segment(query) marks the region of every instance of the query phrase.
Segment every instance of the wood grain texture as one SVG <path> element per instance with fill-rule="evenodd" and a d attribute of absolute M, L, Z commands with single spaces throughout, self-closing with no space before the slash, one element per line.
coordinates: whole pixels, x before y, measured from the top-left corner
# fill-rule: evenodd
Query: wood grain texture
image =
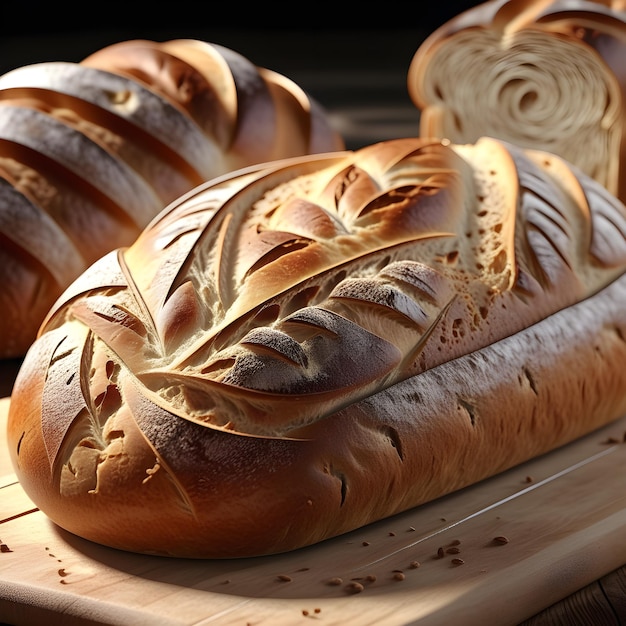
<path fill-rule="evenodd" d="M 607 600 L 613 609 L 620 623 L 626 623 L 626 565 L 602 578 L 599 582 Z"/>
<path fill-rule="evenodd" d="M 520 626 L 561 626 L 566 624 L 570 626 L 619 626 L 626 623 L 626 565 L 610 573 L 557 603 L 551 606 L 529 619 L 524 621 Z"/>
<path fill-rule="evenodd" d="M 74 625 L 97 624 L 182 626 L 201 623 L 309 626 L 312 619 L 325 625 L 444 626 L 466 614 L 465 626 L 480 625 L 497 614 L 499 625 L 549 626 L 567 624 L 623 624 L 626 593 L 626 491 L 626 446 L 622 441 L 626 425 L 625 419 L 559 450 L 456 494 L 308 549 L 272 557 L 217 561 L 156 557 L 120 552 L 85 541 L 55 527 L 28 499 L 16 481 L 1 438 L 0 475 L 0 567 L 0 620 L 16 626 L 35 623 Z M 0 433 L 5 437 L 7 398 L 0 401 Z M 495 536 L 506 536 L 508 543 L 493 542 Z M 330 584 L 332 578 L 341 578 L 341 584 Z"/>

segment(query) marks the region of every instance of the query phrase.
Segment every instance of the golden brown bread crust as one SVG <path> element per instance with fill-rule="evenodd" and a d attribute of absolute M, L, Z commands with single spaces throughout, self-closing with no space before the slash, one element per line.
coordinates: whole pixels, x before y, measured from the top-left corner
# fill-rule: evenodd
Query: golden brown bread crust
<path fill-rule="evenodd" d="M 110 253 L 81 276 L 52 309 L 18 376 L 10 405 L 8 441 L 18 477 L 34 502 L 59 525 L 85 538 L 127 550 L 180 556 L 224 558 L 269 554 L 305 546 L 393 514 L 475 482 L 563 444 L 621 416 L 626 409 L 626 370 L 614 366 L 626 357 L 626 208 L 597 183 L 554 155 L 514 147 L 490 138 L 464 146 L 418 138 L 384 142 L 355 151 L 292 159 L 222 177 L 187 194 L 154 219 L 131 247 Z"/>
<path fill-rule="evenodd" d="M 524 147 L 545 150 L 560 155 L 597 180 L 622 200 L 626 200 L 626 8 L 624 0 L 491 0 L 463 12 L 431 33 L 417 50 L 410 64 L 408 75 L 409 94 L 420 111 L 420 135 L 446 138 L 458 143 L 474 142 L 479 136 L 494 136 Z"/>
<path fill-rule="evenodd" d="M 197 40 L 148 41 L 130 40 L 102 48 L 79 63 L 47 62 L 20 67 L 0 77 L 0 283 L 0 306 L 4 321 L 0 328 L 0 359 L 23 356 L 45 315 L 61 292 L 95 260 L 112 249 L 130 244 L 154 215 L 182 194 L 212 177 L 249 165 L 282 158 L 343 149 L 343 143 L 320 106 L 287 78 L 256 66 L 233 50 Z"/>

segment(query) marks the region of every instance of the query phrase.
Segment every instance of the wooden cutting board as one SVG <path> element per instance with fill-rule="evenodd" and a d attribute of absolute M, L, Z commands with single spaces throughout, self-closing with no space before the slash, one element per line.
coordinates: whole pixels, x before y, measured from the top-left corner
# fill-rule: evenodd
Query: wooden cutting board
<path fill-rule="evenodd" d="M 626 563 L 626 418 L 554 452 L 450 496 L 313 547 L 278 556 L 222 561 L 165 558 L 125 553 L 87 542 L 56 527 L 32 504 L 17 482 L 6 449 L 7 398 L 0 401 L 0 621 L 16 624 L 113 624 L 139 626 L 200 625 L 368 625 L 515 625 Z M 508 542 L 493 541 L 504 536 Z"/>

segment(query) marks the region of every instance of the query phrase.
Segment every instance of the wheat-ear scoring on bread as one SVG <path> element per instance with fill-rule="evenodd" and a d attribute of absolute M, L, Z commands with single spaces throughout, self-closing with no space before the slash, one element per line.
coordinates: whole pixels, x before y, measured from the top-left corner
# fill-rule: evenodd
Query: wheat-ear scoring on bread
<path fill-rule="evenodd" d="M 626 208 L 594 180 L 550 153 L 522 149 L 488 137 L 467 145 L 424 138 L 383 141 L 360 149 L 283 160 L 216 178 L 175 201 L 148 225 L 133 245 L 109 253 L 81 275 L 52 308 L 18 375 L 10 405 L 8 441 L 17 476 L 34 503 L 57 524 L 81 537 L 124 550 L 183 557 L 230 558 L 278 553 L 313 544 L 410 508 L 486 478 L 575 439 L 622 416 L 626 410 L 626 275 Z"/>
<path fill-rule="evenodd" d="M 3 319 L 0 329 L 0 359 L 22 357 L 32 342 L 45 315 L 61 292 L 98 258 L 113 249 L 131 244 L 144 226 L 171 201 L 210 178 L 249 165 L 282 158 L 343 149 L 344 144 L 322 107 L 289 78 L 254 64 L 240 54 L 222 46 L 191 39 L 156 42 L 144 40 L 122 41 L 98 50 L 79 63 L 50 61 L 19 67 L 0 76 L 0 308 Z"/>

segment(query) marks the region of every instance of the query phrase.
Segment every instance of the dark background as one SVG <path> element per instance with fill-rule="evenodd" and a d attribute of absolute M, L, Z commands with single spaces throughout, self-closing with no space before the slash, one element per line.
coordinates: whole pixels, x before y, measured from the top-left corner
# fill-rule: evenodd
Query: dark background
<path fill-rule="evenodd" d="M 349 56 L 370 55 L 392 58 L 397 52 L 411 53 L 416 41 L 455 15 L 477 4 L 468 0 L 416 2 L 404 4 L 382 1 L 378 4 L 326 2 L 257 3 L 253 4 L 230 0 L 196 3 L 183 0 L 171 0 L 165 4 L 133 2 L 79 3 L 31 2 L 20 0 L 11 0 L 0 20 L 0 70 L 42 60 L 78 60 L 96 49 L 114 41 L 137 38 L 160 39 L 187 37 L 203 39 L 216 43 L 237 44 L 241 53 L 247 56 L 256 53 L 261 61 L 279 56 L 284 62 L 297 61 L 313 63 L 319 55 L 332 58 L 337 51 L 347 51 Z M 349 44 L 361 33 L 357 46 L 340 44 L 343 37 Z"/>
<path fill-rule="evenodd" d="M 114 42 L 135 39 L 165 40 L 179 38 L 196 38 L 228 47 L 242 54 L 255 64 L 282 73 L 296 82 L 329 111 L 350 149 L 382 139 L 417 133 L 418 113 L 408 98 L 406 79 L 409 64 L 418 46 L 430 32 L 457 14 L 478 3 L 466 1 L 411 3 L 406 4 L 383 2 L 373 6 L 363 3 L 245 3 L 233 1 L 195 3 L 173 0 L 167 4 L 126 2 L 61 4 L 12 0 L 9 11 L 0 19 L 0 74 L 26 64 L 49 61 L 78 61 L 99 49 Z"/>

